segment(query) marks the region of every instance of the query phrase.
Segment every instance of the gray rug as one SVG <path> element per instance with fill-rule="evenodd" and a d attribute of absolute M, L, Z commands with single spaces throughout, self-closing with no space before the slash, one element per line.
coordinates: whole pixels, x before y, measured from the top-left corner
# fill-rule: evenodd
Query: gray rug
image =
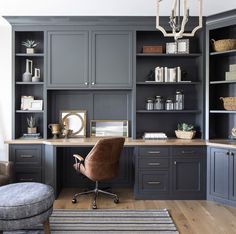
<path fill-rule="evenodd" d="M 167 210 L 99 210 L 66 210 L 54 210 L 50 220 L 51 229 L 52 233 L 56 233 L 60 234 L 67 233 L 76 233 L 80 234 L 85 233 L 91 233 L 89 234 L 98 233 L 114 234 L 125 233 L 146 233 L 175 234 L 179 233 L 177 230 L 175 225 Z M 37 228 L 38 230 L 23 231 L 13 232 L 4 232 L 4 234 L 8 234 L 12 233 L 16 234 L 21 234 L 25 233 L 30 234 L 43 233 Z"/>

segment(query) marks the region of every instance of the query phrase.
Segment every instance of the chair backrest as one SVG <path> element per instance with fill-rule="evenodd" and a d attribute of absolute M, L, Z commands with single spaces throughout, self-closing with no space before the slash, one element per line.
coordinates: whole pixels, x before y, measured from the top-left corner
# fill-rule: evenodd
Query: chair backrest
<path fill-rule="evenodd" d="M 124 138 L 106 138 L 98 141 L 87 156 L 84 163 L 85 170 L 87 171 L 90 178 L 97 181 L 108 180 L 109 180 L 117 176 L 119 165 L 119 160 L 121 152 L 122 151 L 125 140 Z"/>

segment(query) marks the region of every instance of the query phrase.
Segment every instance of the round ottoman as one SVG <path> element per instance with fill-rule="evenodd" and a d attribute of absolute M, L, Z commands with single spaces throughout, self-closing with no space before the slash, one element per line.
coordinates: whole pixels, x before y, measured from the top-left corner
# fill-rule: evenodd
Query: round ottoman
<path fill-rule="evenodd" d="M 44 184 L 27 182 L 28 183 L 18 183 L 6 185 L 0 187 L 0 234 L 3 231 L 7 231 L 23 229 L 33 227 L 40 223 L 44 224 L 44 233 L 50 233 L 49 218 L 52 212 L 53 208 L 54 196 L 54 192 L 52 187 Z"/>

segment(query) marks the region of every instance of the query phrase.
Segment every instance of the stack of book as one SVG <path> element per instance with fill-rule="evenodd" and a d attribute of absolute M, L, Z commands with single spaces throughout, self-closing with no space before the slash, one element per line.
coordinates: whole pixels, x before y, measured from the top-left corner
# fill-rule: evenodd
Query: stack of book
<path fill-rule="evenodd" d="M 144 132 L 143 139 L 146 140 L 158 140 L 167 139 L 167 135 L 165 133 L 159 132 L 146 132 L 145 134 Z"/>
<path fill-rule="evenodd" d="M 181 68 L 179 67 L 170 68 L 166 67 L 156 67 L 155 70 L 155 82 L 180 82 L 181 80 Z"/>
<path fill-rule="evenodd" d="M 228 80 L 236 80 L 236 64 L 232 64 L 229 66 L 229 70 L 230 71 L 226 72 L 225 79 Z"/>
<path fill-rule="evenodd" d="M 40 139 L 41 138 L 40 133 L 33 133 L 27 134 L 29 133 L 24 133 L 22 137 L 20 138 L 23 139 Z"/>

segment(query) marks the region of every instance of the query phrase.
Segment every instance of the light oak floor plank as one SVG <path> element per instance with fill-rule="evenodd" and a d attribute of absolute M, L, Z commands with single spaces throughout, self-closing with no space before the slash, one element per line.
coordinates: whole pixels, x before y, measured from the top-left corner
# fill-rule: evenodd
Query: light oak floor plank
<path fill-rule="evenodd" d="M 120 204 L 115 204 L 111 198 L 100 195 L 97 199 L 97 207 L 101 209 L 161 209 L 165 208 L 168 209 L 177 227 L 181 234 L 236 234 L 236 208 L 226 206 L 208 201 L 201 201 L 193 200 L 195 201 L 179 200 L 135 200 L 133 197 L 133 193 L 132 189 L 115 189 L 112 191 L 120 197 Z M 91 195 L 81 196 L 76 204 L 71 204 L 72 196 L 79 191 L 75 188 L 64 188 L 59 195 L 58 199 L 54 202 L 54 209 L 86 209 L 84 210 L 92 209 L 93 196 Z"/>

